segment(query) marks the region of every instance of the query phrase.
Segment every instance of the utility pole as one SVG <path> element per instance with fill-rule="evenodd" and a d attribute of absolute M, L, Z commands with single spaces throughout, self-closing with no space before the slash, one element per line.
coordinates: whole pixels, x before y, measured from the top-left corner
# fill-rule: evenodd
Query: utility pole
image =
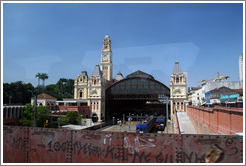
<path fill-rule="evenodd" d="M 36 120 L 37 106 L 37 96 L 35 93 L 34 107 L 34 115 L 33 120 L 34 118 L 33 124 L 34 129 L 36 126 Z"/>
<path fill-rule="evenodd" d="M 166 122 L 167 134 L 168 132 L 168 97 L 166 97 L 166 113 L 167 119 L 166 117 Z"/>
<path fill-rule="evenodd" d="M 36 125 L 36 119 L 37 105 L 37 95 L 34 93 L 33 95 L 33 91 L 29 90 L 28 91 L 32 93 L 32 96 L 34 96 L 34 109 L 33 122 L 33 126 L 35 129 Z"/>

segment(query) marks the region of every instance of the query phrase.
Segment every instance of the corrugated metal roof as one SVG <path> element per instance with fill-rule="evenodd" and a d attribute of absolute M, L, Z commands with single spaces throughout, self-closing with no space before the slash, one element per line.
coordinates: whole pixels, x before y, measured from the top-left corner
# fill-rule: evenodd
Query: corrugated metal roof
<path fill-rule="evenodd" d="M 153 76 L 139 70 L 135 72 L 134 72 L 131 74 L 127 75 L 127 78 L 136 77 L 149 78 L 154 80 L 154 77 Z"/>

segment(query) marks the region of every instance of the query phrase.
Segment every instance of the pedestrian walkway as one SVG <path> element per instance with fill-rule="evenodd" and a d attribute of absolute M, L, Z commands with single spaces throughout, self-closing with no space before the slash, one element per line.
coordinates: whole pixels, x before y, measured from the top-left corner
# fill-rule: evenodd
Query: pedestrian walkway
<path fill-rule="evenodd" d="M 197 134 L 197 133 L 194 126 L 193 125 L 189 117 L 186 113 L 187 112 L 177 112 L 178 124 L 179 122 L 180 130 L 181 134 Z"/>

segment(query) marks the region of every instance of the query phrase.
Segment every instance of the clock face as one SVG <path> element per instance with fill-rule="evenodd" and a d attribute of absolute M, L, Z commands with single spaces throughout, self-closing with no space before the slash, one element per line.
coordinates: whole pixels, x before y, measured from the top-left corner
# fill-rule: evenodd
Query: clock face
<path fill-rule="evenodd" d="M 108 56 L 109 55 L 105 54 L 103 56 L 103 60 L 107 60 Z"/>

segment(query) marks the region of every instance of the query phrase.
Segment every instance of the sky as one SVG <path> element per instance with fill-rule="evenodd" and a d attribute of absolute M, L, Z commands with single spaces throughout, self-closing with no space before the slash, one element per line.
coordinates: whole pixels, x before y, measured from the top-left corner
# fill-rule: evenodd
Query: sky
<path fill-rule="evenodd" d="M 217 77 L 218 70 L 222 75 L 231 77 L 227 81 L 239 81 L 239 56 L 243 51 L 243 3 L 234 3 L 71 3 L 4 3 L 3 9 L 3 82 L 8 83 L 19 81 L 26 83 L 31 83 L 36 87 L 39 81 L 34 77 L 38 73 L 47 73 L 49 77 L 45 85 L 54 84 L 61 78 L 68 78 L 75 79 L 83 70 L 87 71 L 90 77 L 96 64 L 100 64 L 102 46 L 105 35 L 108 33 L 112 42 L 113 62 L 113 78 L 119 71 L 125 76 L 135 71 L 140 70 L 149 74 L 153 75 L 155 79 L 163 83 L 169 87 L 170 83 L 170 78 L 177 60 L 180 64 L 182 71 L 188 72 L 188 87 L 200 85 L 199 80 L 213 78 Z"/>

